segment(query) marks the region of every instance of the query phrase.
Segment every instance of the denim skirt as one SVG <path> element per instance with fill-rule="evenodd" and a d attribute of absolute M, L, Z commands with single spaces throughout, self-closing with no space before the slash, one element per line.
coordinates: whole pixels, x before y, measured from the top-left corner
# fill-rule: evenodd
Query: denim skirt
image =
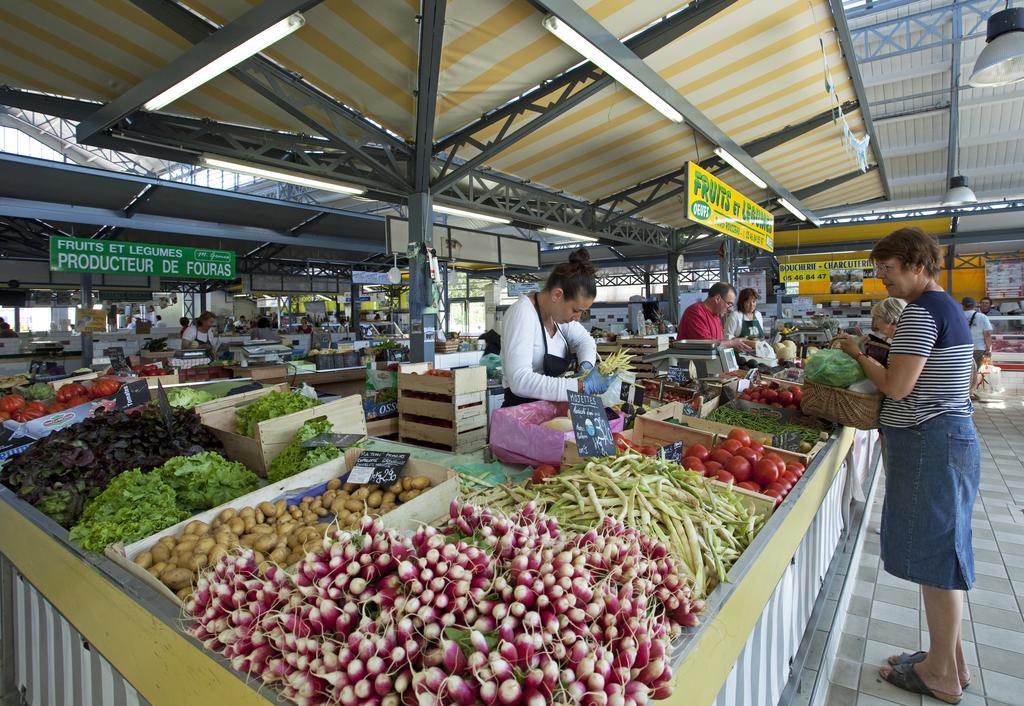
<path fill-rule="evenodd" d="M 881 526 L 881 557 L 885 571 L 893 575 L 918 584 L 949 590 L 969 590 L 975 581 L 972 542 L 971 516 L 980 481 L 980 447 L 972 418 L 943 414 L 911 428 L 883 426 L 886 481 Z"/>

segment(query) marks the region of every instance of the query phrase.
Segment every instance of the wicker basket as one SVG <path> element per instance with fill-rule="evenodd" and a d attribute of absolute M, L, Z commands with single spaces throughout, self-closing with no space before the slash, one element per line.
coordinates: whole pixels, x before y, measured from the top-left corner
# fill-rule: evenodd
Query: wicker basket
<path fill-rule="evenodd" d="M 865 430 L 877 429 L 879 425 L 879 416 L 883 395 L 879 393 L 862 393 L 815 383 L 805 380 L 803 387 L 803 396 L 801 407 L 804 414 L 820 417 L 843 425 Z"/>

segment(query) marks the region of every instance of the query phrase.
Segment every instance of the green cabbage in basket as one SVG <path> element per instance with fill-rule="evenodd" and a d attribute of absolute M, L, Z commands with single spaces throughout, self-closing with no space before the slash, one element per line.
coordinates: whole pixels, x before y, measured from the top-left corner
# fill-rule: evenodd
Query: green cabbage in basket
<path fill-rule="evenodd" d="M 846 388 L 866 378 L 859 363 L 843 351 L 831 349 L 817 351 L 805 364 L 805 379 L 815 383 L 836 387 Z"/>

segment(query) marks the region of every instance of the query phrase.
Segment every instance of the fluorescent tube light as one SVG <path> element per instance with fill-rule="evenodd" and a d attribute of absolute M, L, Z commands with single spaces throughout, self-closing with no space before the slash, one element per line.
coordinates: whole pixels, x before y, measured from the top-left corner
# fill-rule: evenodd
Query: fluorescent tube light
<path fill-rule="evenodd" d="M 479 213 L 435 203 L 432 208 L 436 212 L 473 219 L 502 224 L 508 224 L 512 221 L 506 218 Z"/>
<path fill-rule="evenodd" d="M 181 81 L 144 104 L 143 108 L 148 111 L 155 111 L 160 109 L 228 70 L 302 27 L 306 21 L 301 13 L 294 13 L 226 52 Z"/>
<path fill-rule="evenodd" d="M 589 242 L 598 242 L 597 238 L 590 236 L 578 234 L 571 232 L 548 227 L 543 227 L 539 229 L 539 231 L 547 234 L 566 237 Z"/>
<path fill-rule="evenodd" d="M 306 176 L 291 172 L 280 171 L 273 169 L 214 155 L 200 155 L 200 161 L 205 167 L 220 169 L 286 183 L 345 194 L 354 195 L 364 194 L 367 189 Z"/>
<path fill-rule="evenodd" d="M 740 173 L 750 181 L 760 188 L 764 189 L 767 188 L 767 184 L 751 170 L 727 151 L 720 147 L 716 147 L 713 152 L 730 165 L 734 169 Z"/>
<path fill-rule="evenodd" d="M 683 115 L 633 74 L 620 64 L 554 15 L 549 15 L 542 21 L 544 27 L 571 48 L 593 63 L 642 100 L 646 102 L 670 120 L 677 123 L 685 121 Z"/>
<path fill-rule="evenodd" d="M 807 217 L 800 211 L 785 199 L 780 197 L 777 200 L 779 204 L 801 221 L 806 221 Z"/>

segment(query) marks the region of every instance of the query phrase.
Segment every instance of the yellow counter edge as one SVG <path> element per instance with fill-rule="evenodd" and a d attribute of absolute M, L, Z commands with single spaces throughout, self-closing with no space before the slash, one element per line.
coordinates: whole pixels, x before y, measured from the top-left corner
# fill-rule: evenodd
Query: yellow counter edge
<path fill-rule="evenodd" d="M 710 623 L 702 627 L 696 638 L 697 642 L 676 671 L 672 696 L 658 703 L 666 706 L 709 706 L 714 703 L 775 589 L 819 510 L 853 442 L 855 429 L 843 427 L 835 442 L 825 452 L 820 465 L 768 543 Z"/>
<path fill-rule="evenodd" d="M 0 502 L 0 550 L 18 570 L 153 706 L 179 706 L 183 704 L 219 704 L 269 706 L 269 702 L 181 634 L 154 616 L 92 567 L 69 551 L 6 502 Z"/>
<path fill-rule="evenodd" d="M 183 703 L 226 703 L 235 706 L 269 706 L 269 702 L 206 653 L 156 617 L 85 562 L 67 550 L 8 503 L 0 501 L 0 551 L 153 706 L 179 706 Z M 659 703 L 669 706 L 697 706 L 713 704 L 766 605 L 820 507 L 852 444 L 854 429 L 845 428 L 827 451 L 820 465 L 770 541 L 710 624 L 703 627 L 691 652 L 675 672 L 673 696 Z"/>

